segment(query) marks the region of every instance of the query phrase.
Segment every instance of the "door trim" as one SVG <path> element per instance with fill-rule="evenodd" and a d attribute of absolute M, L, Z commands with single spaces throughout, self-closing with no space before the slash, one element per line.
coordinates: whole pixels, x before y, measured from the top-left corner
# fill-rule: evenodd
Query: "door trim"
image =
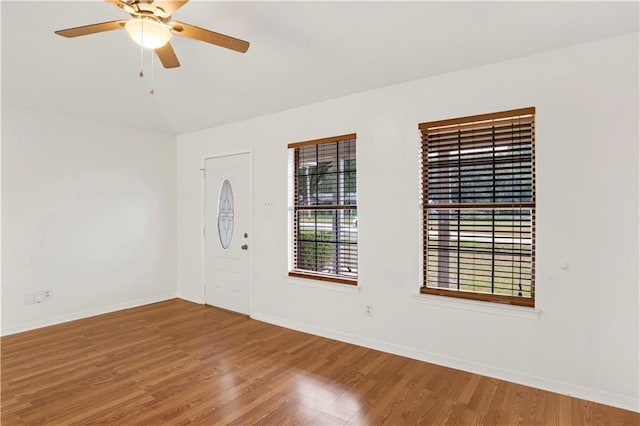
<path fill-rule="evenodd" d="M 212 154 L 202 156 L 200 161 L 201 185 L 201 206 L 200 210 L 201 214 L 200 223 L 200 271 L 201 293 L 201 304 L 206 304 L 205 291 L 205 236 L 203 231 L 205 228 L 205 198 L 206 194 L 205 181 L 205 176 L 206 160 L 249 154 L 249 233 L 250 237 L 249 264 L 249 316 L 253 317 L 253 267 L 254 263 L 253 252 L 253 213 L 253 153 L 252 148 L 234 151 L 228 151 Z"/>

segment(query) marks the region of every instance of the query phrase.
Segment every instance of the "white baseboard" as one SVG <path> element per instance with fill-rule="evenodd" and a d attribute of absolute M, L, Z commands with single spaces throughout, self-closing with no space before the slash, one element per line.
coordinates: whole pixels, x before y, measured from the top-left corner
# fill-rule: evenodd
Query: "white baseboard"
<path fill-rule="evenodd" d="M 256 320 L 315 335 L 414 359 L 438 365 L 469 372 L 565 395 L 637 412 L 640 412 L 640 399 L 612 393 L 563 382 L 548 378 L 534 376 L 524 373 L 429 352 L 413 348 L 377 340 L 297 322 L 267 314 L 255 313 L 250 317 Z"/>
<path fill-rule="evenodd" d="M 31 321 L 5 327 L 2 327 L 2 336 L 4 336 L 35 329 L 58 324 L 112 312 L 164 301 L 176 298 L 175 293 L 170 295 L 151 297 L 97 308 L 53 317 L 35 321 Z"/>

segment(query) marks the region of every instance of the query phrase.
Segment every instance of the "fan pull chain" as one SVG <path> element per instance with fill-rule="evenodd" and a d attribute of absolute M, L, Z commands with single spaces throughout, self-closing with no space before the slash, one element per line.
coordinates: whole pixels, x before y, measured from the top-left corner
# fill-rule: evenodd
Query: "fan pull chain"
<path fill-rule="evenodd" d="M 143 70 L 144 66 L 144 48 L 142 43 L 140 43 L 140 67 L 139 78 L 143 78 L 144 74 Z M 142 20 L 141 25 L 141 35 L 143 41 L 144 39 L 144 20 Z"/>
<path fill-rule="evenodd" d="M 142 78 L 143 78 L 144 74 L 143 70 L 144 64 L 144 49 L 142 45 L 140 47 L 140 68 L 139 77 Z"/>
<path fill-rule="evenodd" d="M 155 56 L 153 50 L 151 50 L 151 85 L 150 94 L 154 95 L 153 94 L 155 93 L 154 84 L 154 68 Z"/>
<path fill-rule="evenodd" d="M 140 68 L 139 77 L 142 78 L 144 77 L 144 42 L 143 44 L 144 38 L 144 20 L 142 20 L 141 31 L 140 55 Z M 155 81 L 154 74 L 154 64 L 155 62 L 154 57 L 154 53 L 155 52 L 151 51 L 151 84 L 150 93 L 152 96 L 155 92 L 154 85 Z"/>

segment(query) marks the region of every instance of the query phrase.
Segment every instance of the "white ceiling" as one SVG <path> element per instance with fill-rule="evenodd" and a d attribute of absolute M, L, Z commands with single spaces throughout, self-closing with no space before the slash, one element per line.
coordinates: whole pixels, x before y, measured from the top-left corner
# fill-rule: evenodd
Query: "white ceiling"
<path fill-rule="evenodd" d="M 638 2 L 588 2 L 214 2 L 193 0 L 173 15 L 174 19 L 250 41 L 249 51 L 244 54 L 176 36 L 171 42 L 183 67 L 165 71 L 156 60 L 154 96 L 149 94 L 151 69 L 148 55 L 145 61 L 145 79 L 139 79 L 140 51 L 123 30 L 68 39 L 55 35 L 54 30 L 129 17 L 114 6 L 102 1 L 54 2 L 1 1 L 2 103 L 122 125 L 179 134 L 266 114 L 374 88 L 528 55 L 544 51 L 639 30 Z"/>

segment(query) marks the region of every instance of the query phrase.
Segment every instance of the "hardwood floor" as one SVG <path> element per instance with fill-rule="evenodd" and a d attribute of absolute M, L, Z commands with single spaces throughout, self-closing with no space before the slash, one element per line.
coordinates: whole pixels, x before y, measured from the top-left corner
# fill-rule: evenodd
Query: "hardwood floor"
<path fill-rule="evenodd" d="M 1 425 L 132 424 L 258 424 L 273 425 L 298 424 L 336 425 L 346 424 L 523 425 L 535 424 L 566 425 L 640 425 L 640 414 L 413 360 L 278 327 L 252 320 L 247 317 L 175 299 L 169 301 L 58 325 L 2 338 Z"/>

